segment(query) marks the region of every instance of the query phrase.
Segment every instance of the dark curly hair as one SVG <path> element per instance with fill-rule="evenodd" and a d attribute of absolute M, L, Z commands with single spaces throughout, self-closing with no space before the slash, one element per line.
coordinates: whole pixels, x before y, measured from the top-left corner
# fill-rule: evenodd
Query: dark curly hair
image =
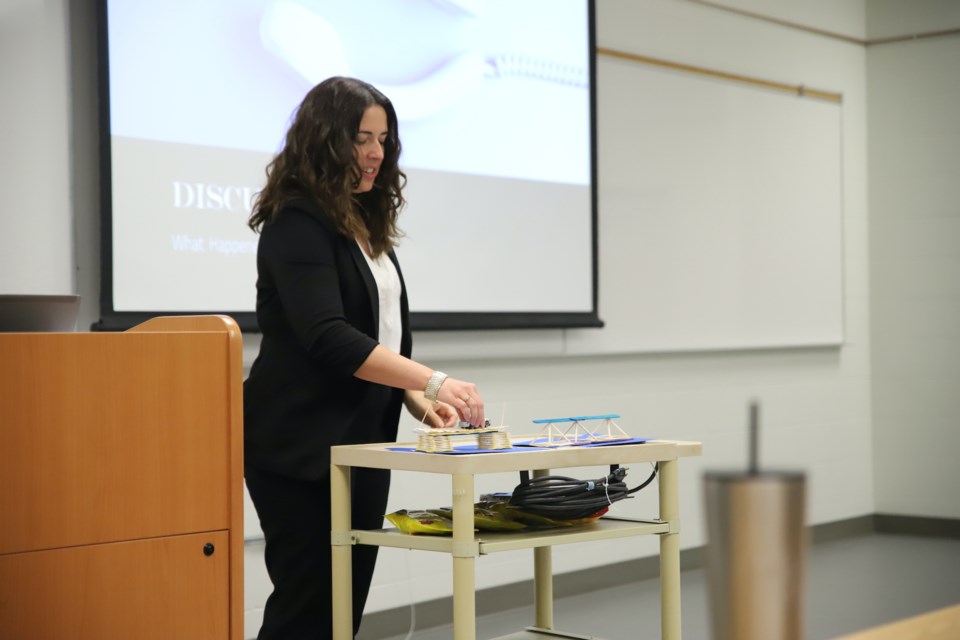
<path fill-rule="evenodd" d="M 405 202 L 400 192 L 407 178 L 398 165 L 401 147 L 397 131 L 397 116 L 390 100 L 370 84 L 353 78 L 331 77 L 312 88 L 296 110 L 282 149 L 266 167 L 266 186 L 257 194 L 248 226 L 256 232 L 276 219 L 285 205 L 297 198 L 313 199 L 344 235 L 368 242 L 375 257 L 394 247 L 402 234 L 396 225 L 399 212 Z M 356 138 L 365 109 L 375 105 L 382 106 L 387 115 L 388 137 L 384 144 L 384 157 L 372 189 L 364 193 L 354 193 L 360 182 L 360 168 L 355 155 Z"/>

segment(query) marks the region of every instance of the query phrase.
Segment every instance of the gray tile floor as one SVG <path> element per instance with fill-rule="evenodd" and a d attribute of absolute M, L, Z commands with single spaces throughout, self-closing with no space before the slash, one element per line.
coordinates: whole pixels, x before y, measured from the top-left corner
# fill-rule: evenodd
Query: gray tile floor
<path fill-rule="evenodd" d="M 817 544 L 811 547 L 808 566 L 806 613 L 806 640 L 824 640 L 960 602 L 960 540 L 877 534 Z M 554 607 L 554 623 L 558 630 L 612 640 L 659 639 L 659 593 L 657 580 L 647 580 L 624 586 L 557 600 Z M 709 636 L 709 614 L 704 572 L 690 569 L 682 574 L 682 627 L 685 640 L 707 640 Z M 477 638 L 481 640 L 494 638 L 521 630 L 533 622 L 533 609 L 525 607 L 479 617 Z M 412 635 L 407 631 L 386 640 L 451 640 L 453 627 L 447 626 L 413 630 Z"/>

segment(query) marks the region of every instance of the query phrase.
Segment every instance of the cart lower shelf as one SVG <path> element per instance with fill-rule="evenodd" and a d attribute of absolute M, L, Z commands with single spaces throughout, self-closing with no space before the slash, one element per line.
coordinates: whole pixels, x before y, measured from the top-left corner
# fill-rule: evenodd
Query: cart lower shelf
<path fill-rule="evenodd" d="M 478 532 L 475 536 L 473 547 L 466 555 L 474 556 L 519 549 L 541 547 L 569 543 L 611 539 L 641 535 L 670 533 L 669 523 L 657 520 L 637 520 L 607 517 L 602 517 L 593 523 L 540 531 L 516 531 L 505 533 Z M 395 529 L 355 530 L 350 532 L 352 543 L 451 553 L 455 548 L 451 537 L 431 535 L 407 535 Z"/>

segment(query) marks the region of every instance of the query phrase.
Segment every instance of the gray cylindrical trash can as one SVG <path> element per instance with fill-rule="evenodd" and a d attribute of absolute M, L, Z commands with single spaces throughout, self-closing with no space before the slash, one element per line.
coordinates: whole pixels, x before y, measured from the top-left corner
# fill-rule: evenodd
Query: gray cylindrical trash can
<path fill-rule="evenodd" d="M 704 477 L 708 541 L 707 548 L 707 575 L 713 640 L 802 640 L 807 546 L 807 530 L 805 526 L 805 475 L 801 472 L 762 471 L 758 472 L 707 472 Z"/>

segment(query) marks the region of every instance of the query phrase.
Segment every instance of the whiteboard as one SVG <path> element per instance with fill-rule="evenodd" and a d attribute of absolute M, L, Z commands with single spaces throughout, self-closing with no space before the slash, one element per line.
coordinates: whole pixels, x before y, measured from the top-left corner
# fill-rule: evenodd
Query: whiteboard
<path fill-rule="evenodd" d="M 568 353 L 645 352 L 835 345 L 843 342 L 842 147 L 840 104 L 738 82 L 627 61 L 599 59 L 598 64 L 599 306 L 605 329 L 567 332 Z"/>

